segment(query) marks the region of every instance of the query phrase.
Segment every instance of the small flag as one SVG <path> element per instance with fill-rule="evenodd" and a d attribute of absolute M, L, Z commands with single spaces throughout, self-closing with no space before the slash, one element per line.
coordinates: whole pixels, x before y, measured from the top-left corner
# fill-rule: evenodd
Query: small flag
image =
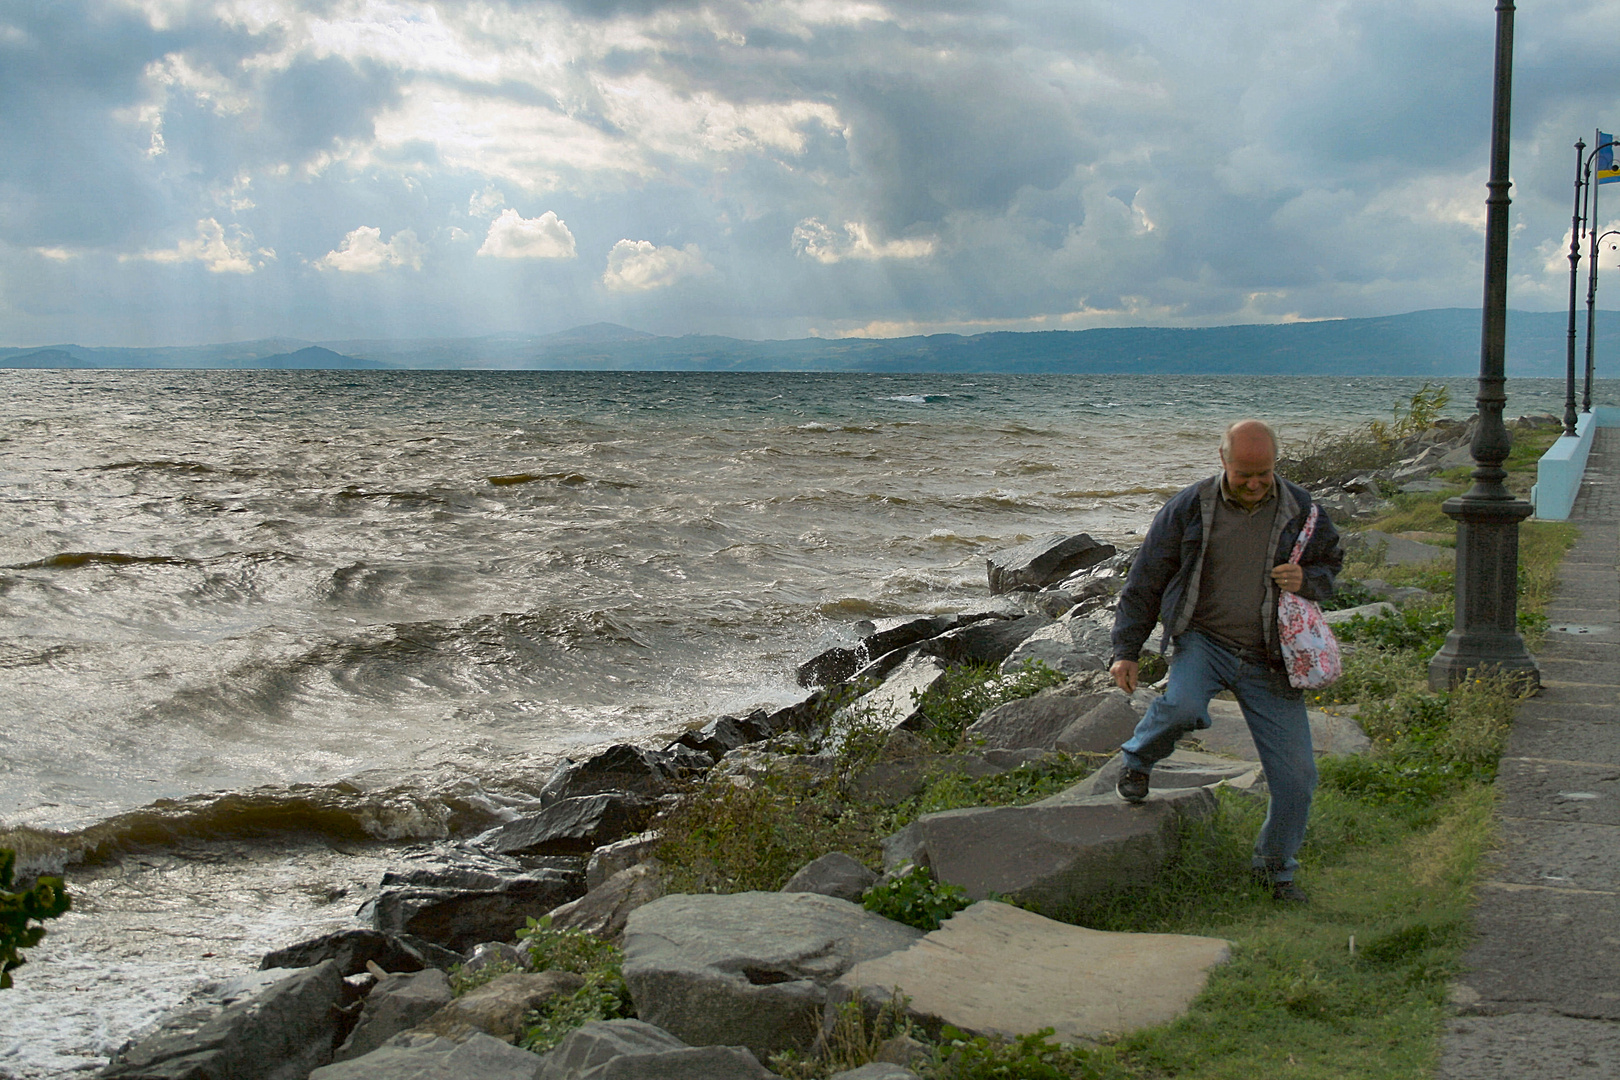
<path fill-rule="evenodd" d="M 1603 184 L 1620 181 L 1620 165 L 1617 165 L 1614 141 L 1614 136 L 1598 131 L 1597 136 L 1599 148 L 1596 155 L 1597 175 L 1596 183 Z"/>

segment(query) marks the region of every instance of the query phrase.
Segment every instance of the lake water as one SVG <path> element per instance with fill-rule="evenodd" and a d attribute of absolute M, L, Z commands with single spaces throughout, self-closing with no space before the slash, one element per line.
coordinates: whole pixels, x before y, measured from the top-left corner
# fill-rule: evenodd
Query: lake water
<path fill-rule="evenodd" d="M 114 1048 L 202 983 L 250 970 L 264 950 L 353 922 L 353 909 L 384 868 L 390 845 L 466 834 L 522 809 L 561 757 L 622 740 L 650 741 L 717 714 L 799 700 L 792 669 L 870 615 L 962 611 L 987 599 L 984 556 L 1038 535 L 1081 532 L 1127 545 L 1169 493 L 1216 470 L 1215 442 L 1226 422 L 1253 414 L 1276 422 L 1286 441 L 1388 415 L 1422 383 L 1398 379 L 545 372 L 0 372 L 8 412 L 0 441 L 0 846 L 18 847 L 30 867 L 66 868 L 77 911 L 52 925 L 0 1008 L 0 1077 L 51 1076 L 100 1066 Z M 1562 411 L 1561 381 L 1513 382 L 1507 414 Z M 1452 416 L 1472 411 L 1473 380 L 1452 380 Z"/>

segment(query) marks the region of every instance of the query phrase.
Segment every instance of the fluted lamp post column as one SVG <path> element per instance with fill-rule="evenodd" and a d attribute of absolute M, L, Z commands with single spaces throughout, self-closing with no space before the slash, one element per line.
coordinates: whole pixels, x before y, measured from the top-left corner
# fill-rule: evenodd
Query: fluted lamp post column
<path fill-rule="evenodd" d="M 1436 690 L 1448 689 L 1475 673 L 1500 673 L 1529 688 L 1539 684 L 1539 670 L 1517 630 L 1516 605 L 1519 523 L 1532 513 L 1529 502 L 1514 497 L 1503 484 L 1507 474 L 1502 465 L 1511 449 L 1511 438 L 1501 417 L 1505 403 L 1505 338 L 1509 229 L 1509 150 L 1514 3 L 1510 0 L 1498 0 L 1490 168 L 1488 186 L 1481 360 L 1477 399 L 1478 425 L 1470 448 L 1475 463 L 1470 490 L 1443 503 L 1443 511 L 1457 522 L 1455 626 L 1429 664 L 1429 683 Z"/>
<path fill-rule="evenodd" d="M 1587 317 L 1584 384 L 1581 413 L 1590 413 L 1592 409 L 1592 386 L 1594 370 L 1595 299 L 1597 284 L 1597 265 L 1602 242 L 1608 237 L 1620 235 L 1620 230 L 1609 230 L 1599 235 L 1593 235 L 1589 256 L 1589 272 L 1587 296 Z M 1594 233 L 1597 227 L 1594 221 L 1590 231 Z M 1611 251 L 1616 246 L 1611 243 Z"/>

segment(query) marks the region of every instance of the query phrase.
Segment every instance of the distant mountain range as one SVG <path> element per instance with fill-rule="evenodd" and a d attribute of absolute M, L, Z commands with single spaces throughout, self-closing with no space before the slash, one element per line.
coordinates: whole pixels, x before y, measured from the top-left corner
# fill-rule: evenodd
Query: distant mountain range
<path fill-rule="evenodd" d="M 1467 376 L 1479 371 L 1480 312 L 1468 309 L 1435 309 L 1393 316 L 1284 324 L 1261 324 L 1187 329 L 1129 328 L 876 338 L 749 340 L 707 335 L 658 336 L 603 322 L 545 336 L 500 334 L 476 338 L 308 342 L 280 339 L 191 347 L 113 348 L 55 345 L 39 348 L 0 348 L 0 368 L 318 369 L 816 371 L 877 372 Z M 1507 374 L 1522 377 L 1557 377 L 1566 371 L 1567 313 L 1509 312 Z M 1598 377 L 1620 377 L 1620 312 L 1597 313 L 1596 358 Z M 1579 359 L 1584 365 L 1584 311 Z"/>

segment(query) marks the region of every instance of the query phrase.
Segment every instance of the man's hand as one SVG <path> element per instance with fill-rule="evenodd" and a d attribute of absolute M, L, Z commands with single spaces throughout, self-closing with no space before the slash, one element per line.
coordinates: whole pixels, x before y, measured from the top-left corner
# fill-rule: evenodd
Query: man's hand
<path fill-rule="evenodd" d="M 1110 672 L 1119 688 L 1128 693 L 1134 693 L 1138 685 L 1139 663 L 1122 659 L 1114 662 L 1110 668 Z"/>
<path fill-rule="evenodd" d="M 1271 572 L 1272 580 L 1284 591 L 1292 593 L 1300 592 L 1303 582 L 1303 571 L 1299 565 L 1292 563 L 1284 563 L 1274 567 Z"/>

